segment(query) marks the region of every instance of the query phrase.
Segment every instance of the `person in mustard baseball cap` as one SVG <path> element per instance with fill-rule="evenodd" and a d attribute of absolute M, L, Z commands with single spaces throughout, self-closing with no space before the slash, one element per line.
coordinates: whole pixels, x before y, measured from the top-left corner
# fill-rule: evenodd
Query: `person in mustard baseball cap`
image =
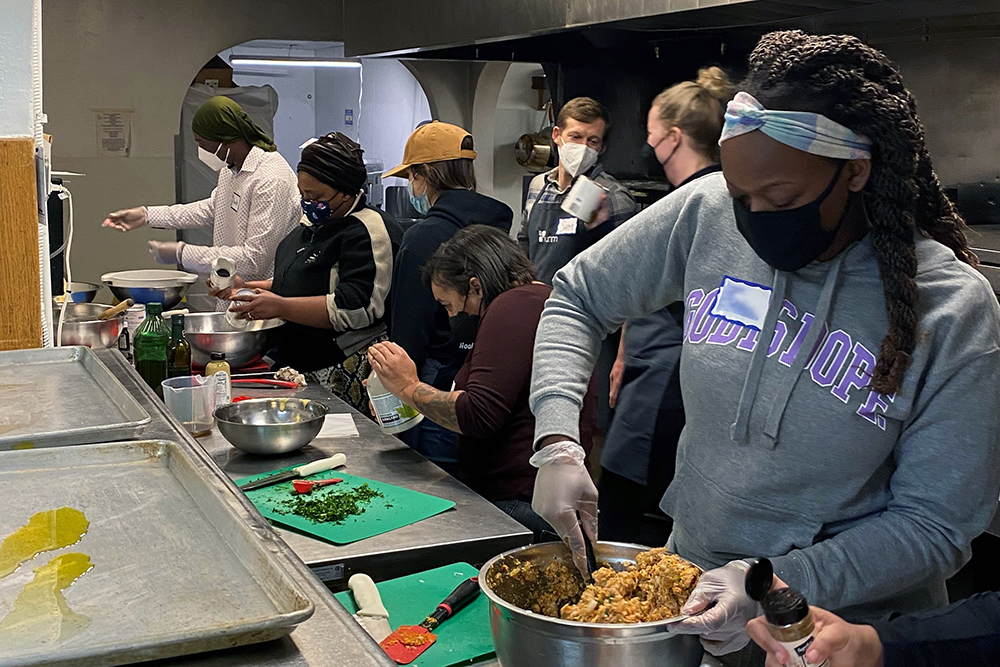
<path fill-rule="evenodd" d="M 397 176 L 407 179 L 412 205 L 424 218 L 405 232 L 393 269 L 391 303 L 390 338 L 405 350 L 415 364 L 421 381 L 448 392 L 472 344 L 456 341 L 451 331 L 447 312 L 435 299 L 430 288 L 422 279 L 421 270 L 440 245 L 451 238 L 459 230 L 474 224 L 482 224 L 498 228 L 509 234 L 514 214 L 506 204 L 476 192 L 474 165 L 476 154 L 472 135 L 461 127 L 437 121 L 419 125 L 406 142 L 402 164 L 384 173 L 384 177 Z M 457 470 L 456 434 L 425 418 L 419 426 L 398 436 L 427 458 L 449 471 Z"/>

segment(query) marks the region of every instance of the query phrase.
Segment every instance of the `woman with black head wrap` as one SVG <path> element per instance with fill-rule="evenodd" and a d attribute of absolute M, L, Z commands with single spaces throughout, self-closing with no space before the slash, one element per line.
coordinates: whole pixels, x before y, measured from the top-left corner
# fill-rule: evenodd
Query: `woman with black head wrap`
<path fill-rule="evenodd" d="M 372 343 L 385 339 L 387 303 L 394 259 L 403 231 L 387 213 L 367 205 L 364 190 L 367 175 L 361 146 L 342 133 L 331 133 L 305 146 L 297 168 L 303 218 L 300 225 L 278 244 L 273 279 L 246 283 L 237 277 L 235 288 L 250 287 L 255 294 L 231 297 L 237 304 L 230 308 L 250 320 L 283 317 L 287 323 L 275 331 L 279 364 L 292 366 L 324 386 L 363 413 L 368 415 L 368 400 L 361 382 L 371 373 L 366 351 Z"/>

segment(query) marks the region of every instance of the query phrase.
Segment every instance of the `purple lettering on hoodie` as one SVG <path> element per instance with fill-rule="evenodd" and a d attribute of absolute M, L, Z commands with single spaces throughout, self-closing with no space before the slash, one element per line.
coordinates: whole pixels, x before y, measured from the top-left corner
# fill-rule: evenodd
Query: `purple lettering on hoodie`
<path fill-rule="evenodd" d="M 867 401 L 858 409 L 857 414 L 874 424 L 884 431 L 886 428 L 886 422 L 884 416 L 875 411 L 879 408 L 883 414 L 888 409 L 889 405 L 884 401 L 894 402 L 894 394 L 886 396 L 876 391 L 872 390 L 869 395 Z"/>
<path fill-rule="evenodd" d="M 688 341 L 696 310 L 704 298 L 704 292 L 700 289 L 694 289 L 688 296 L 686 303 L 686 309 L 687 311 L 685 323 L 684 340 Z"/>
<path fill-rule="evenodd" d="M 747 335 L 737 344 L 737 348 L 746 351 L 752 351 L 755 349 L 759 336 L 759 330 L 755 329 L 748 329 Z"/>
<path fill-rule="evenodd" d="M 688 338 L 690 342 L 695 344 L 703 342 L 708 336 L 712 326 L 719 318 L 710 315 L 710 312 L 715 303 L 719 290 L 716 288 L 707 294 L 703 300 L 693 320 Z"/>
<path fill-rule="evenodd" d="M 733 342 L 739 335 L 745 327 L 734 322 L 722 319 L 720 319 L 708 339 L 706 343 L 717 345 L 727 345 Z"/>
<path fill-rule="evenodd" d="M 812 314 L 805 312 L 802 318 L 802 325 L 793 341 L 787 351 L 780 356 L 779 361 L 784 365 L 790 367 L 792 364 L 799 349 L 808 333 L 811 324 L 814 319 Z"/>
<path fill-rule="evenodd" d="M 806 364 L 806 370 L 811 369 L 822 346 L 825 341 L 828 334 L 828 326 L 824 323 L 817 341 L 812 350 Z"/>
<path fill-rule="evenodd" d="M 837 330 L 830 334 L 827 339 L 814 363 L 810 372 L 813 380 L 821 387 L 830 387 L 842 369 L 852 346 L 852 341 L 850 336 L 842 330 Z"/>
<path fill-rule="evenodd" d="M 876 361 L 876 357 L 859 342 L 856 342 L 853 349 L 853 356 L 848 366 L 847 372 L 831 393 L 845 403 L 849 402 L 849 394 L 852 389 L 860 389 L 868 386 Z"/>

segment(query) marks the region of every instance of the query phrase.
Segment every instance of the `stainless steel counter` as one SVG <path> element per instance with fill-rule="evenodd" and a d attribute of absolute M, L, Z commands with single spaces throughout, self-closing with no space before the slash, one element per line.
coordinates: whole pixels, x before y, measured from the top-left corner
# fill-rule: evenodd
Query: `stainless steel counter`
<path fill-rule="evenodd" d="M 248 667 L 325 667 L 332 664 L 341 667 L 391 667 L 395 664 L 360 627 L 326 588 L 280 539 L 273 539 L 268 546 L 276 560 L 286 567 L 315 605 L 315 613 L 286 637 L 278 640 L 237 648 L 146 663 L 160 667 L 174 666 L 209 667 L 236 665 Z M 168 439 L 190 448 L 195 455 L 206 461 L 212 460 L 167 412 L 164 406 L 147 387 L 116 350 L 101 350 L 98 356 L 151 415 L 152 422 L 141 435 L 143 439 Z M 252 509 L 252 505 L 242 493 L 234 492 L 231 501 Z M 264 529 L 267 523 L 254 511 Z"/>
<path fill-rule="evenodd" d="M 326 457 L 338 452 L 346 453 L 348 472 L 456 501 L 454 509 L 409 526 L 344 546 L 337 546 L 282 528 L 275 529 L 297 555 L 324 581 L 339 588 L 353 572 L 362 571 L 379 581 L 459 561 L 481 564 L 498 553 L 530 543 L 531 534 L 525 528 L 393 436 L 384 434 L 376 424 L 317 384 L 296 390 L 233 390 L 237 394 L 252 396 L 294 396 L 323 402 L 335 413 L 350 413 L 360 435 L 356 438 L 318 438 L 301 450 L 288 456 L 263 457 L 246 454 L 231 446 L 216 429 L 196 440 L 227 475 L 234 479 Z M 166 413 L 163 406 L 144 386 L 138 391 L 139 378 L 115 351 L 101 351 L 100 356 L 150 412 Z M 168 424 L 156 419 L 142 437 L 166 437 L 180 426 L 167 414 Z"/>

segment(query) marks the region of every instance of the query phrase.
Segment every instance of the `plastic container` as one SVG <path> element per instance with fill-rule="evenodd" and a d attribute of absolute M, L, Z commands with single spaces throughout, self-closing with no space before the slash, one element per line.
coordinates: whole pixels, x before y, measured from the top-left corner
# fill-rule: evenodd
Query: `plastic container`
<path fill-rule="evenodd" d="M 162 382 L 162 389 L 165 405 L 192 436 L 201 436 L 210 432 L 214 424 L 213 412 L 215 408 L 216 386 L 214 378 L 196 375 L 171 378 Z"/>
<path fill-rule="evenodd" d="M 215 407 L 221 407 L 231 403 L 231 370 L 224 353 L 212 353 L 210 361 L 205 370 L 206 376 L 212 379 L 214 384 L 215 398 Z"/>
<path fill-rule="evenodd" d="M 408 430 L 419 424 L 425 416 L 404 403 L 397 397 L 386 390 L 373 370 L 368 379 L 366 385 L 369 397 L 374 408 L 376 419 L 384 432 L 390 434 L 397 434 Z"/>
<path fill-rule="evenodd" d="M 214 289 L 221 290 L 233 287 L 235 279 L 236 265 L 235 261 L 227 257 L 217 257 L 212 264 L 212 272 L 210 278 L 210 283 Z"/>

